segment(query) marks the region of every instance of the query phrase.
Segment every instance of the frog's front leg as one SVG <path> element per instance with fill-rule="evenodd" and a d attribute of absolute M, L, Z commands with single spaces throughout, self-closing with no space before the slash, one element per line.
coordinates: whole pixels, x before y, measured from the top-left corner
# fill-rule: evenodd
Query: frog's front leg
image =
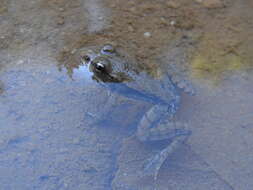
<path fill-rule="evenodd" d="M 138 139 L 143 142 L 158 141 L 163 140 L 167 140 L 170 142 L 168 146 L 159 153 L 149 160 L 149 162 L 145 165 L 141 174 L 142 176 L 149 175 L 153 175 L 156 180 L 158 172 L 163 163 L 166 159 L 169 156 L 184 142 L 191 133 L 190 131 L 186 129 L 186 125 L 179 122 L 173 122 L 172 119 L 174 112 L 175 108 L 173 108 L 174 104 L 171 105 L 156 105 L 151 108 L 147 113 L 145 113 L 140 122 L 138 127 L 137 134 Z"/>

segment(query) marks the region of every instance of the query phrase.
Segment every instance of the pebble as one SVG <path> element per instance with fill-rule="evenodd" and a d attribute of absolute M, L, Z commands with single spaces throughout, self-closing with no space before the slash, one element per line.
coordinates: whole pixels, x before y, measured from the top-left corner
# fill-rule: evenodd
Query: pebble
<path fill-rule="evenodd" d="M 150 32 L 146 32 L 142 35 L 145 35 L 143 36 L 147 38 L 151 37 L 151 33 Z"/>
<path fill-rule="evenodd" d="M 174 20 L 170 22 L 170 25 L 173 26 L 176 24 L 176 20 L 175 22 Z"/>
<path fill-rule="evenodd" d="M 73 49 L 71 52 L 71 54 L 75 54 L 75 53 L 77 50 L 78 49 Z"/>

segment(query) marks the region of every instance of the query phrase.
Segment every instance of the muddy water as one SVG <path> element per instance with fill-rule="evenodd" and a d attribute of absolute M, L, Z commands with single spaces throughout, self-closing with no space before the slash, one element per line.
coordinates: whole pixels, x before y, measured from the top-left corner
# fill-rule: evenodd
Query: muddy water
<path fill-rule="evenodd" d="M 73 1 L 59 0 L 9 0 L 0 0 L 0 181 L 0 189 L 92 189 L 96 190 L 109 189 L 135 190 L 154 189 L 193 190 L 191 189 L 229 190 L 236 189 L 251 190 L 253 174 L 253 140 L 252 63 L 253 35 L 252 24 L 252 0 L 217 0 L 143 1 L 108 0 L 104 1 L 78 0 Z M 138 60 L 139 68 L 153 74 L 157 74 L 161 65 L 171 62 L 170 53 L 172 45 L 186 47 L 184 43 L 174 43 L 175 40 L 187 39 L 190 44 L 182 58 L 187 58 L 176 71 L 179 76 L 192 82 L 197 94 L 192 97 L 182 93 L 182 102 L 175 118 L 188 124 L 192 134 L 186 142 L 167 159 L 161 168 L 156 181 L 150 176 L 141 177 L 135 174 L 141 169 L 142 163 L 156 153 L 157 144 L 148 145 L 141 143 L 133 136 L 137 123 L 149 105 L 115 95 L 100 87 L 91 78 L 85 67 L 77 67 L 77 60 L 73 59 L 76 49 L 88 45 L 99 45 L 110 42 Z M 68 71 L 74 67 L 72 79 Z M 62 66 L 60 71 L 58 65 Z"/>

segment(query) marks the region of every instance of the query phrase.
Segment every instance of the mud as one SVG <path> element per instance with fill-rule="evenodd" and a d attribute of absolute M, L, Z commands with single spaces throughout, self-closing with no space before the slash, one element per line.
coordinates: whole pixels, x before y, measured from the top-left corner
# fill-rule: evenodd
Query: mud
<path fill-rule="evenodd" d="M 252 46 L 252 18 L 251 9 L 252 3 L 249 1 L 222 1 L 222 6 L 217 6 L 214 4 L 202 4 L 197 2 L 181 0 L 179 1 L 160 1 L 156 2 L 150 1 L 113 1 L 107 0 L 104 2 L 112 11 L 111 24 L 104 30 L 97 33 L 80 35 L 74 33 L 66 38 L 66 47 L 68 47 L 59 60 L 64 61 L 69 55 L 68 51 L 90 44 L 105 43 L 111 43 L 124 50 L 137 59 L 141 67 L 147 70 L 151 70 L 157 67 L 156 59 L 167 47 L 172 42 L 183 37 L 187 37 L 193 40 L 194 45 L 189 56 L 190 57 L 188 66 L 191 71 L 194 78 L 203 78 L 214 81 L 215 83 L 220 81 L 226 73 L 236 70 L 244 70 L 252 68 L 251 56 Z"/>
<path fill-rule="evenodd" d="M 233 73 L 233 71 L 241 70 L 246 71 L 252 68 L 252 53 L 251 55 L 253 41 L 252 34 L 253 30 L 252 29 L 253 24 L 252 19 L 252 15 L 250 11 L 252 8 L 252 1 L 242 1 L 244 2 L 237 1 L 231 2 L 229 6 L 217 12 L 217 14 L 210 12 L 207 13 L 213 18 L 203 27 L 203 36 L 201 37 L 196 50 L 193 54 L 191 63 L 192 71 L 193 76 L 200 78 L 204 78 L 209 80 L 213 80 L 213 82 L 218 83 L 223 79 L 229 74 Z"/>
<path fill-rule="evenodd" d="M 244 70 L 252 68 L 252 57 L 251 53 L 252 49 L 252 2 L 249 0 L 243 1 L 234 1 L 230 0 L 222 1 L 189 1 L 185 0 L 173 1 L 165 1 L 161 0 L 157 2 L 149 1 L 122 1 L 124 0 L 87 1 L 75 0 L 70 2 L 63 0 L 55 0 L 53 1 L 41 0 L 32 1 L 29 3 L 24 0 L 15 4 L 14 1 L 8 1 L 2 0 L 0 13 L 1 17 L 0 49 L 8 49 L 17 53 L 28 47 L 41 43 L 47 43 L 52 48 L 51 52 L 51 56 L 57 57 L 61 63 L 66 62 L 70 64 L 76 61 L 71 59 L 71 52 L 83 46 L 100 44 L 105 43 L 111 43 L 122 49 L 137 59 L 140 67 L 147 70 L 151 70 L 157 68 L 157 62 L 156 58 L 163 52 L 172 41 L 185 37 L 192 38 L 194 45 L 190 54 L 189 52 L 189 68 L 192 72 L 192 76 L 196 78 L 204 78 L 216 82 L 221 80 L 225 74 L 235 70 Z"/>

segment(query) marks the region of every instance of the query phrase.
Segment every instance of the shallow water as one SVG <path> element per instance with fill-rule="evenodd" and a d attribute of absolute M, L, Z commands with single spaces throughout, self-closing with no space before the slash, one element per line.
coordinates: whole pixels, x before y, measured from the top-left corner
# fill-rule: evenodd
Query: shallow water
<path fill-rule="evenodd" d="M 0 183 L 1 189 L 106 189 L 110 183 L 114 168 L 116 145 L 120 136 L 120 130 L 111 131 L 106 128 L 95 129 L 89 122 L 92 116 L 92 111 L 96 111 L 92 104 L 86 104 L 93 98 L 84 95 L 86 90 L 93 91 L 89 81 L 78 77 L 78 73 L 75 81 L 71 80 L 67 75 L 60 72 L 53 66 L 42 66 L 38 67 L 26 66 L 21 65 L 6 71 L 1 75 L 1 80 L 5 83 L 4 92 L 1 96 L 1 112 L 0 116 L 1 134 L 1 161 Z M 101 105 L 98 99 L 97 104 Z"/>
<path fill-rule="evenodd" d="M 155 20 L 158 13 L 166 13 L 167 9 L 162 4 L 150 9 L 152 2 L 144 3 L 132 10 L 125 10 L 126 18 L 119 15 L 126 5 L 118 6 L 119 1 L 107 0 L 108 6 L 101 1 L 76 0 L 71 3 L 64 1 L 31 0 L 13 1 L 0 0 L 0 134 L 0 189 L 7 190 L 17 189 L 24 190 L 40 189 L 51 190 L 61 189 L 72 190 L 92 189 L 97 190 L 152 190 L 156 189 L 191 190 L 251 190 L 253 174 L 253 81 L 252 72 L 248 67 L 241 69 L 241 61 L 229 68 L 238 69 L 238 71 L 224 75 L 219 83 L 213 84 L 213 78 L 209 75 L 223 73 L 225 67 L 221 65 L 213 67 L 198 65 L 197 72 L 198 78 L 188 78 L 191 67 L 183 67 L 182 75 L 193 84 L 196 91 L 195 97 L 182 93 L 180 106 L 175 116 L 178 121 L 187 123 L 192 133 L 188 140 L 184 143 L 168 157 L 160 169 L 156 180 L 151 176 L 141 176 L 137 175 L 145 162 L 169 143 L 163 142 L 145 144 L 136 139 L 135 132 L 141 118 L 152 105 L 144 101 L 135 100 L 113 93 L 93 80 L 86 66 L 75 67 L 71 77 L 64 66 L 73 68 L 58 60 L 71 61 L 71 54 L 80 46 L 88 44 L 98 45 L 111 40 L 119 47 L 125 46 L 127 53 L 133 52 L 145 60 L 156 55 L 163 53 L 159 61 L 166 63 L 184 61 L 184 55 L 170 53 L 174 48 L 164 48 L 164 41 L 175 38 L 179 40 L 182 33 L 189 39 L 194 38 L 192 46 L 198 50 L 205 49 L 206 42 L 219 58 L 211 57 L 211 60 L 219 61 L 223 59 L 220 53 L 229 52 L 233 57 L 239 53 L 246 61 L 250 60 L 251 38 L 238 45 L 236 35 L 243 36 L 251 36 L 251 10 L 252 2 L 242 3 L 225 0 L 227 8 L 201 9 L 199 4 L 180 1 L 179 5 L 169 5 L 180 7 L 171 10 L 169 20 L 175 18 L 182 27 L 158 24 L 156 34 L 150 27 Z M 195 23 L 195 13 L 199 13 L 196 19 L 209 20 L 211 24 L 204 26 L 202 32 L 198 26 L 191 28 Z M 220 27 L 232 19 L 222 19 L 227 17 L 236 18 L 232 24 L 228 26 L 233 32 L 228 35 L 228 39 L 223 36 L 227 29 Z M 155 19 L 146 22 L 138 28 L 139 21 L 133 20 L 146 14 Z M 157 36 L 149 40 L 141 35 L 148 29 Z M 220 48 L 227 47 L 226 42 L 216 43 L 220 38 L 228 40 L 230 49 L 219 52 Z M 200 55 L 208 58 L 208 51 L 199 51 Z M 201 41 L 196 48 L 194 43 L 196 39 Z M 181 15 L 181 10 L 186 10 L 187 15 Z M 110 17 L 110 8 L 116 12 Z M 55 59 L 61 50 L 65 52 Z M 129 4 L 126 6 L 134 6 L 137 1 Z M 203 39 L 198 35 L 204 31 Z M 184 18 L 190 16 L 189 23 Z M 233 28 L 235 23 L 241 27 Z M 151 64 L 154 70 L 158 67 Z M 166 37 L 165 31 L 171 35 Z M 158 51 L 150 55 L 154 49 Z M 162 12 L 157 10 L 162 7 Z M 129 29 L 129 24 L 134 27 Z"/>
<path fill-rule="evenodd" d="M 4 91 L 1 95 L 0 101 L 1 105 L 0 123 L 1 127 L 1 174 L 0 183 L 2 189 L 112 189 L 130 189 L 134 187 L 140 189 L 149 189 L 154 187 L 152 183 L 147 186 L 146 178 L 139 178 L 135 171 L 141 170 L 142 161 L 152 156 L 152 146 L 142 144 L 133 138 L 124 141 L 128 136 L 132 134 L 139 118 L 145 113 L 145 109 L 140 112 L 138 106 L 144 106 L 136 101 L 131 101 L 123 97 L 108 95 L 108 90 L 101 87 L 87 75 L 87 70 L 86 66 L 75 69 L 71 79 L 64 70 L 60 72 L 54 65 L 42 66 L 29 64 L 6 68 L 1 74 L 0 78 L 4 84 Z M 224 179 L 203 160 L 194 151 L 189 145 L 183 145 L 173 157 L 169 159 L 165 167 L 167 172 L 170 171 L 170 180 L 175 179 L 167 185 L 172 187 L 174 183 L 179 183 L 183 186 L 187 185 L 188 189 L 197 188 L 201 189 L 214 187 L 218 189 L 232 189 Z M 195 180 L 193 184 L 187 182 L 189 174 Z M 164 174 L 164 167 L 161 171 L 161 179 L 169 177 Z M 199 132 L 193 127 L 195 137 Z M 142 184 L 135 185 L 138 178 Z M 119 149 L 124 140 L 123 149 Z M 209 178 L 208 183 L 203 178 Z M 125 112 L 132 113 L 126 116 Z M 183 188 L 177 184 L 178 189 Z M 192 147 L 197 146 L 193 143 Z M 198 148 L 196 152 L 202 149 Z M 148 177 L 150 182 L 152 178 Z"/>

